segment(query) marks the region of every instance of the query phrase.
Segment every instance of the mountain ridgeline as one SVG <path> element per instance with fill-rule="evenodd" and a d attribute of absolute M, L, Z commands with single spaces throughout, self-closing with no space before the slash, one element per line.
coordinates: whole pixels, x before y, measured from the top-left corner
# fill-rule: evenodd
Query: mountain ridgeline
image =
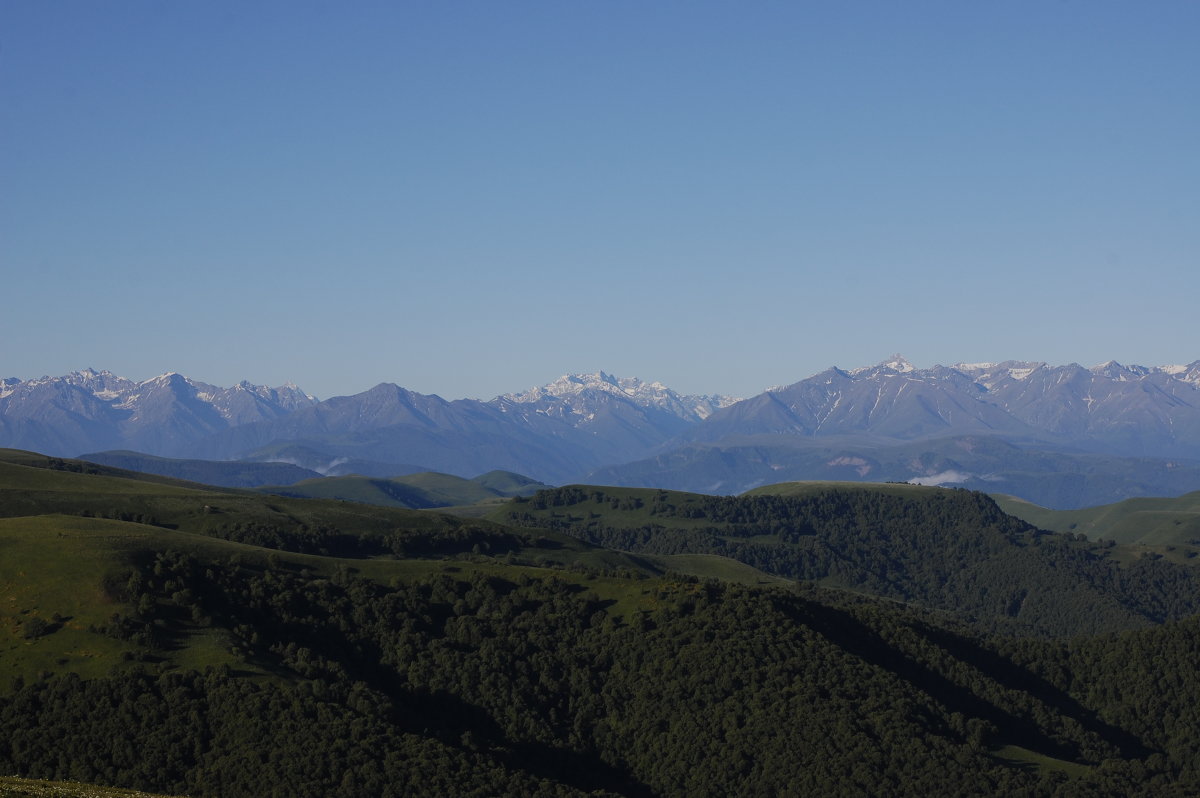
<path fill-rule="evenodd" d="M 406 472 L 435 471 L 469 476 L 495 470 L 513 471 L 554 483 L 580 476 L 599 466 L 640 457 L 733 400 L 719 396 L 683 396 L 661 385 L 599 373 L 567 376 L 546 386 L 485 401 L 466 399 L 450 401 L 384 383 L 354 396 L 334 397 L 320 402 L 291 385 L 275 389 L 245 383 L 223 390 L 173 373 L 137 383 L 91 369 L 62 377 L 24 381 L 9 379 L 0 384 L 0 445 L 73 457 L 86 452 L 130 450 L 173 459 L 241 460 L 289 462 L 323 474 L 344 475 L 348 460 L 368 464 L 354 472 L 372 476 L 392 476 Z"/>
<path fill-rule="evenodd" d="M 355 476 L 317 478 L 283 486 L 266 486 L 258 488 L 261 492 L 301 498 L 327 498 L 414 509 L 426 509 L 482 505 L 501 503 L 511 497 L 529 495 L 548 486 L 512 472 L 494 471 L 469 480 L 456 476 L 430 472 L 386 479 Z"/>
<path fill-rule="evenodd" d="M 160 475 L 188 481 L 233 488 L 250 488 L 263 485 L 287 485 L 305 480 L 322 478 L 321 473 L 286 462 L 218 461 L 158 457 L 137 452 L 117 450 L 82 454 L 79 459 L 98 464 L 127 470 Z"/>
<path fill-rule="evenodd" d="M 567 375 L 545 386 L 494 398 L 447 400 L 386 383 L 359 394 L 319 401 L 292 385 L 271 389 L 244 383 L 226 390 L 171 374 L 137 383 L 98 371 L 0 384 L 0 444 L 67 456 L 124 449 L 172 459 L 288 463 L 323 475 L 389 477 L 432 470 L 468 478 L 494 469 L 520 473 L 553 485 L 575 481 L 729 494 L 784 480 L 914 481 L 1006 493 L 1054 509 L 1073 509 L 1144 495 L 1178 495 L 1200 488 L 1200 364 L 1160 367 L 1126 366 L 1110 362 L 1093 368 L 1013 362 L 916 368 L 898 356 L 877 366 L 847 371 L 835 368 L 742 401 L 722 396 L 683 396 L 660 384 L 604 374 Z"/>
<path fill-rule="evenodd" d="M 783 480 L 910 480 L 928 484 L 950 484 L 1015 495 L 1046 507 L 1073 509 L 1141 495 L 1176 495 L 1200 488 L 1200 364 L 1151 368 L 1107 363 L 1093 368 L 1012 362 L 917 369 L 898 356 L 877 366 L 847 371 L 835 368 L 722 409 L 667 444 L 649 459 L 604 468 L 590 475 L 587 482 L 732 493 Z"/>
<path fill-rule="evenodd" d="M 88 454 L 80 458 L 91 463 L 228 488 L 255 488 L 262 492 L 301 498 L 329 498 L 386 506 L 419 509 L 476 504 L 530 494 L 546 485 L 518 474 L 502 471 L 493 471 L 470 479 L 432 472 L 409 473 L 406 467 L 376 464 L 385 476 L 367 476 L 357 473 L 326 475 L 289 463 L 274 461 L 218 461 L 163 458 L 132 452 L 113 451 Z M 342 465 L 372 465 L 364 462 L 348 461 Z"/>
<path fill-rule="evenodd" d="M 825 795 L 1183 796 L 1200 790 L 1200 692 L 1193 674 L 1200 643 L 1191 549 L 1095 544 L 1033 529 L 972 492 L 905 485 L 779 485 L 740 498 L 579 485 L 536 493 L 498 510 L 510 523 L 325 500 L 287 498 L 204 486 L 67 459 L 5 450 L 0 461 L 0 772 L 193 796 L 308 796 L 519 795 L 560 796 Z M 759 587 L 742 558 L 807 581 Z M 585 539 L 611 538 L 633 551 L 599 547 Z"/>

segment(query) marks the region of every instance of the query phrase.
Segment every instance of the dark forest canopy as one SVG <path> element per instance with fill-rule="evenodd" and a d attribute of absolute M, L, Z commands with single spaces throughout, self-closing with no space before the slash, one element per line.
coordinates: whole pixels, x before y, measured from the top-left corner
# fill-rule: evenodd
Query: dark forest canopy
<path fill-rule="evenodd" d="M 587 575 L 538 574 L 511 581 L 471 569 L 388 586 L 348 574 L 333 578 L 209 562 L 169 551 L 131 572 L 119 599 L 141 608 L 128 622 L 102 631 L 137 639 L 146 655 L 98 680 L 64 674 L 17 684 L 0 705 L 0 761 L 8 770 L 43 778 L 71 778 L 196 795 L 576 794 L 599 791 L 630 795 L 750 794 L 980 794 L 1158 794 L 1168 784 L 1194 783 L 1194 742 L 1186 732 L 1194 712 L 1188 668 L 1197 645 L 1197 624 L 1187 621 L 1140 633 L 1173 658 L 1142 675 L 1121 658 L 1139 645 L 1127 636 L 1070 648 L 1051 643 L 990 641 L 911 609 L 809 588 L 765 591 L 686 579 L 636 580 L 590 589 Z M 165 671 L 154 660 L 180 630 L 194 623 L 229 630 L 235 655 L 273 678 L 245 679 L 229 666 Z M 1012 746 L 1056 764 L 1042 771 L 1014 766 L 995 754 Z M 1120 696 L 1136 697 L 1146 705 L 1124 706 Z"/>
<path fill-rule="evenodd" d="M 962 491 L 822 490 L 803 496 L 716 497 L 584 487 L 545 492 L 509 505 L 510 525 L 248 495 L 74 471 L 69 460 L 56 467 L 7 464 L 0 508 L 37 498 L 42 511 L 0 519 L 0 632 L 0 772 L 197 796 L 522 795 L 1186 795 L 1200 790 L 1195 664 L 1200 646 L 1189 561 L 1040 532 L 1003 514 L 986 497 Z M 661 570 L 672 558 L 709 553 L 730 555 L 796 580 L 790 587 L 757 587 Z"/>
<path fill-rule="evenodd" d="M 1190 564 L 1193 547 L 1173 547 L 1171 559 L 1145 547 L 1114 547 L 1108 542 L 1090 542 L 1081 535 L 1047 533 L 1002 512 L 987 495 L 971 491 L 898 485 L 832 485 L 767 488 L 750 496 L 724 497 L 656 490 L 573 486 L 538 492 L 532 498 L 511 503 L 491 516 L 497 520 L 564 533 L 596 545 L 649 554 L 707 553 L 732 558 L 773 574 L 950 611 L 993 630 L 1048 635 L 1073 635 L 1142 627 L 1193 614 L 1200 606 L 1200 572 Z"/>

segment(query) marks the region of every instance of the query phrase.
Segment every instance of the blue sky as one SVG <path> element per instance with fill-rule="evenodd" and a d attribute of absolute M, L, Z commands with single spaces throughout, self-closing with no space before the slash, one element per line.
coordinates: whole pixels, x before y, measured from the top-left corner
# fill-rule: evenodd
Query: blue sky
<path fill-rule="evenodd" d="M 172 369 L 215 384 L 295 382 L 322 397 L 358 392 L 384 380 L 451 398 L 517 391 L 567 372 L 598 370 L 662 381 L 681 391 L 750 395 L 836 365 L 855 368 L 901 352 L 917 365 L 1016 358 L 1089 365 L 1111 358 L 1150 365 L 1200 360 L 1200 47 L 1200 3 L 1188 2 L 518 2 L 3 2 L 0 15 L 0 376 L 32 377 L 94 366 L 140 380 Z"/>

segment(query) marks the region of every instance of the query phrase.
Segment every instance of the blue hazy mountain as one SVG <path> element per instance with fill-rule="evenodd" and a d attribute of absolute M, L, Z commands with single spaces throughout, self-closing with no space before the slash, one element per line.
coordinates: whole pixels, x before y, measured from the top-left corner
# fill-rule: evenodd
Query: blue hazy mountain
<path fill-rule="evenodd" d="M 1153 367 L 1107 363 L 1091 368 L 1014 361 L 919 368 L 896 356 L 874 366 L 848 370 L 834 368 L 741 401 L 718 395 L 686 397 L 658 383 L 597 373 L 568 375 L 543 386 L 494 398 L 448 400 L 385 383 L 362 393 L 319 401 L 291 384 L 274 389 L 245 383 L 224 389 L 171 373 L 138 383 L 91 369 L 62 377 L 0 381 L 0 445 L 65 456 L 122 449 L 167 458 L 288 462 L 313 471 L 388 476 L 430 470 L 467 477 L 491 470 L 514 471 L 551 484 L 585 479 L 609 484 L 666 486 L 693 491 L 733 492 L 784 479 L 908 480 L 994 489 L 1058 508 L 1144 495 L 1173 495 L 1200 487 L 1200 364 Z"/>

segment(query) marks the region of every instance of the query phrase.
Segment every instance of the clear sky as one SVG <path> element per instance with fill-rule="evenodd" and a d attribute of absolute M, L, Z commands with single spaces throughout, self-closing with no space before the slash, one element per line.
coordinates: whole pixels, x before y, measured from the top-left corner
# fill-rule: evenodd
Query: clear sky
<path fill-rule="evenodd" d="M 217 384 L 294 382 L 324 398 L 387 381 L 449 398 L 492 396 L 546 382 L 563 373 L 595 370 L 659 380 L 683 392 L 750 395 L 836 365 L 856 368 L 901 352 L 918 366 L 1013 358 L 1090 365 L 1109 359 L 1152 365 L 1200 360 L 1200 2 L 1016 2 L 666 2 L 639 0 L 332 3 L 1 0 L 0 14 L 0 376 L 52 376 L 91 366 L 140 380 L 171 370 Z"/>

